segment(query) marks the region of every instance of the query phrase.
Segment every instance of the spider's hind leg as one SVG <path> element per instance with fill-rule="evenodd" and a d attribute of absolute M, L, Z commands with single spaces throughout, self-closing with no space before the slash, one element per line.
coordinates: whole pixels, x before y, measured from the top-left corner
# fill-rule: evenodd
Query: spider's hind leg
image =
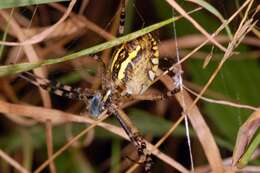
<path fill-rule="evenodd" d="M 137 149 L 137 152 L 139 156 L 140 160 L 141 163 L 144 164 L 144 168 L 146 173 L 150 173 L 151 172 L 151 168 L 153 164 L 153 161 L 152 156 L 147 147 L 147 145 L 144 139 L 139 132 L 133 125 L 131 121 L 125 113 L 119 109 L 118 109 L 116 105 L 112 105 L 110 106 L 109 107 L 109 112 L 115 115 L 121 126 L 124 130 L 130 139 L 130 140 L 134 145 Z"/>
<path fill-rule="evenodd" d="M 159 100 L 163 100 L 173 96 L 179 92 L 181 91 L 182 87 L 182 76 L 181 76 L 183 72 L 182 71 L 179 67 L 177 67 L 172 70 L 168 70 L 168 69 L 162 73 L 159 74 L 158 76 L 159 76 L 164 73 L 170 74 L 169 75 L 169 80 L 173 82 L 172 86 L 173 84 L 174 88 L 165 92 L 159 93 L 145 93 L 141 95 L 131 95 L 130 97 L 131 99 L 142 100 L 148 100 L 152 101 Z"/>
<path fill-rule="evenodd" d="M 170 75 L 172 80 L 174 84 L 174 89 L 170 91 L 167 92 L 167 95 L 171 96 L 179 92 L 180 92 L 180 91 L 182 88 L 183 83 L 182 79 L 183 81 L 182 76 L 183 72 L 181 66 L 182 65 L 178 65 L 171 70 L 170 69 L 166 71 L 163 73 L 166 73 L 168 71 L 168 73 L 172 72 L 173 74 L 174 75 Z"/>

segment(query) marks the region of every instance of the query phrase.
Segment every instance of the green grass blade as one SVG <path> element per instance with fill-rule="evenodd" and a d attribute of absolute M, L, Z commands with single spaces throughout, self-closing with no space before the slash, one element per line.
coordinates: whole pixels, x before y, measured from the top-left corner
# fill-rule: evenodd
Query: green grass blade
<path fill-rule="evenodd" d="M 238 167 L 241 168 L 245 167 L 251 159 L 253 154 L 259 146 L 260 142 L 260 135 L 259 130 L 258 132 L 253 140 L 246 151 L 241 158 L 238 163 Z"/>
<path fill-rule="evenodd" d="M 149 26 L 143 29 L 124 36 L 118 38 L 86 49 L 82 50 L 60 58 L 44 60 L 32 63 L 24 63 L 9 65 L 0 66 L 0 77 L 17 73 L 34 69 L 34 68 L 41 67 L 41 66 L 55 64 L 68 61 L 73 60 L 82 56 L 91 55 L 109 48 L 116 46 L 134 39 L 144 35 L 148 33 L 158 29 L 175 21 L 181 18 L 182 17 L 174 17 L 176 18 L 171 18 L 155 24 Z"/>
<path fill-rule="evenodd" d="M 111 161 L 111 172 L 115 173 L 119 173 L 120 171 L 120 159 L 121 155 L 120 140 L 116 139 L 115 138 L 112 142 L 112 146 Z"/>

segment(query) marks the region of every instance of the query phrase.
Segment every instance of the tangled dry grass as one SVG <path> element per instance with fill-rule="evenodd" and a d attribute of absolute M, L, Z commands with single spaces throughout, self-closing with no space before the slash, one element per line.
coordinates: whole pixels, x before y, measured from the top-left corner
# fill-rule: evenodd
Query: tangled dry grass
<path fill-rule="evenodd" d="M 100 48 L 84 49 L 102 42 L 99 40 L 114 40 L 113 45 L 105 45 L 101 56 L 107 64 L 111 56 L 111 49 L 105 49 L 119 44 L 127 40 L 114 38 L 118 24 L 118 10 L 115 10 L 118 2 L 101 2 L 81 1 L 71 0 L 68 4 L 58 3 L 50 3 L 34 7 L 28 6 L 18 8 L 0 10 L 2 34 L 7 36 L 0 43 L 5 49 L 1 48 L 0 85 L 1 92 L 0 109 L 3 132 L 0 141 L 0 156 L 3 162 L 7 162 L 8 166 L 0 166 L 0 172 L 12 172 L 13 168 L 19 172 L 26 173 L 39 173 L 48 167 L 50 173 L 71 171 L 65 169 L 67 164 L 82 172 L 92 172 L 96 169 L 100 172 L 127 172 L 140 171 L 140 165 L 124 158 L 125 154 L 132 156 L 134 148 L 117 138 L 129 140 L 122 129 L 108 119 L 104 111 L 102 118 L 96 121 L 88 117 L 86 113 L 80 115 L 86 109 L 84 104 L 52 96 L 47 92 L 36 88 L 23 81 L 16 78 L 15 73 L 30 70 L 37 75 L 43 77 L 59 77 L 66 83 L 96 89 L 100 87 L 99 66 L 90 55 Z M 154 166 L 154 172 L 162 171 L 167 172 L 174 170 L 181 172 L 212 172 L 216 173 L 244 171 L 260 172 L 260 168 L 257 164 L 253 166 L 247 165 L 253 154 L 253 159 L 260 155 L 257 146 L 259 142 L 256 130 L 259 126 L 259 100 L 255 105 L 235 99 L 219 91 L 215 91 L 209 87 L 214 83 L 228 61 L 238 61 L 237 57 L 254 60 L 256 64 L 259 57 L 259 32 L 256 19 L 260 8 L 253 0 L 246 0 L 233 11 L 225 20 L 211 9 L 210 4 L 190 0 L 184 5 L 190 7 L 195 4 L 203 9 L 194 13 L 201 13 L 218 16 L 213 18 L 220 21 L 220 25 L 211 32 L 207 25 L 193 16 L 180 4 L 173 0 L 166 0 L 165 5 L 182 16 L 184 20 L 199 33 L 186 35 L 175 40 L 171 38 L 165 41 L 163 33 L 160 42 L 160 56 L 176 58 L 175 44 L 177 40 L 181 60 L 174 64 L 170 64 L 169 69 L 182 65 L 184 73 L 184 81 L 183 90 L 177 94 L 175 99 L 155 102 L 137 101 L 125 104 L 123 108 L 127 112 L 133 110 L 133 116 L 138 118 L 134 121 L 145 135 L 149 150 L 159 159 Z M 242 120 L 249 119 L 240 124 L 240 130 L 232 129 L 239 133 L 233 144 L 218 128 L 230 129 L 225 124 L 234 123 L 222 117 L 223 126 L 219 126 L 206 115 L 212 113 L 204 110 L 208 103 L 221 105 L 238 110 L 245 109 L 250 110 Z M 201 60 L 200 70 L 206 70 L 210 65 L 214 64 L 205 83 L 201 85 L 195 82 L 195 74 L 189 74 L 189 62 L 196 58 Z M 155 80 L 159 81 L 145 94 L 157 93 L 174 87 L 170 76 L 162 71 L 162 75 Z M 194 165 L 190 164 L 190 160 L 187 147 L 182 148 L 182 140 L 186 144 L 186 132 L 183 123 L 186 116 L 190 123 L 192 144 L 190 148 Z M 41 140 L 33 135 L 33 128 L 41 129 L 44 124 L 44 130 L 36 134 L 46 136 L 38 145 L 32 140 Z M 119 137 L 103 137 L 108 133 L 100 132 L 100 138 L 95 135 L 97 126 Z M 133 8 L 143 15 L 152 16 L 143 1 L 141 10 Z M 259 98 L 259 93 L 252 91 L 248 83 L 243 89 Z M 148 114 L 158 115 L 156 118 L 141 119 L 142 116 Z M 106 6 L 113 11 L 113 15 L 102 11 Z M 247 66 L 246 72 L 249 77 L 258 71 L 251 71 Z M 244 44 L 247 50 L 239 52 L 237 48 Z M 56 134 L 57 128 L 61 128 L 64 136 Z M 166 129 L 156 122 L 164 122 L 168 125 Z M 178 128 L 183 130 L 179 133 L 180 138 L 175 137 Z M 213 46 L 217 51 L 202 49 Z M 148 31 L 144 29 L 140 29 L 141 35 Z M 222 34 L 225 29 L 230 31 L 227 35 Z M 181 160 L 179 155 L 185 155 L 185 159 Z M 73 125 L 78 134 L 71 130 Z M 68 158 L 77 162 L 72 164 Z M 109 23 L 110 31 L 105 27 Z M 150 126 L 146 126 L 146 122 L 151 122 Z M 79 51 L 70 55 L 71 51 Z M 52 57 L 63 57 L 56 59 Z M 98 148 L 101 144 L 102 149 Z"/>

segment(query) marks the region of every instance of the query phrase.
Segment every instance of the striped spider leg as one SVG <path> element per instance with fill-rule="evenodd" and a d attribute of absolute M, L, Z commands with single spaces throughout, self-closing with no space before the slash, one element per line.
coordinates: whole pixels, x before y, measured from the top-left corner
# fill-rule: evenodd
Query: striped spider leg
<path fill-rule="evenodd" d="M 164 100 L 168 98 L 173 96 L 179 92 L 180 92 L 181 88 L 181 86 L 182 82 L 179 80 L 182 80 L 181 76 L 183 72 L 178 66 L 172 69 L 166 69 L 165 71 L 161 72 L 160 73 L 156 75 L 156 78 L 153 83 L 155 83 L 161 76 L 167 74 L 172 73 L 174 74 L 170 74 L 170 79 L 172 80 L 173 84 L 173 89 L 169 90 L 165 91 L 167 92 L 157 93 L 145 93 L 141 95 L 131 95 L 131 99 L 134 100 L 146 100 L 153 101 L 160 100 Z"/>
<path fill-rule="evenodd" d="M 53 81 L 40 77 L 29 72 L 24 72 L 18 75 L 18 76 L 37 86 L 41 88 L 59 96 L 60 96 L 75 100 L 79 100 L 84 101 L 88 99 L 92 96 L 93 96 L 94 92 L 93 90 L 85 88 L 85 89 L 73 87 L 59 83 L 60 82 Z"/>
<path fill-rule="evenodd" d="M 118 99 L 117 93 L 118 94 L 116 90 L 113 91 L 115 93 L 112 93 L 112 89 L 108 89 L 105 93 L 99 91 L 95 91 L 85 88 L 86 89 L 72 87 L 68 85 L 64 85 L 58 82 L 49 80 L 35 75 L 29 72 L 24 72 L 18 75 L 20 77 L 41 88 L 59 96 L 60 96 L 75 100 L 83 101 L 88 104 L 88 108 L 90 115 L 94 118 L 99 118 L 99 116 L 104 110 L 108 110 L 108 114 L 113 114 L 119 122 L 121 126 L 129 137 L 130 140 L 134 145 L 137 149 L 137 152 L 140 157 L 140 163 L 144 163 L 145 167 L 145 172 L 151 172 L 151 168 L 152 162 L 151 156 L 147 149 L 146 144 L 143 138 L 140 134 L 138 130 L 124 112 L 119 109 L 116 103 Z"/>
<path fill-rule="evenodd" d="M 145 141 L 140 133 L 137 128 L 133 125 L 131 121 L 125 113 L 119 109 L 118 109 L 116 105 L 112 105 L 110 108 L 110 111 L 115 115 L 121 126 L 125 131 L 129 137 L 129 138 L 137 149 L 137 152 L 140 158 L 138 163 L 143 163 L 145 167 L 144 168 L 145 172 L 149 173 L 150 171 L 151 173 L 151 169 L 153 162 L 150 151 L 147 148 L 146 142 Z"/>

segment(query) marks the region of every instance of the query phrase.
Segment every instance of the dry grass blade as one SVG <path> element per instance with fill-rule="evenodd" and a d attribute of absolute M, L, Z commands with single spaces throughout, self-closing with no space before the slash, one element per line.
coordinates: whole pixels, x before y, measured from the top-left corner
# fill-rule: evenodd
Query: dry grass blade
<path fill-rule="evenodd" d="M 7 168 L 24 173 L 39 173 L 45 170 L 52 173 L 61 172 L 62 163 L 76 171 L 90 172 L 95 169 L 101 172 L 120 172 L 120 168 L 128 173 L 135 172 L 137 167 L 151 168 L 152 163 L 151 154 L 158 158 L 152 168 L 152 172 L 167 172 L 173 170 L 184 173 L 195 172 L 233 173 L 237 171 L 259 171 L 259 167 L 246 166 L 240 169 L 260 153 L 256 148 L 252 149 L 254 143 L 260 144 L 260 134 L 255 132 L 260 125 L 260 109 L 250 105 L 259 105 L 253 88 L 247 88 L 259 85 L 257 76 L 250 83 L 243 82 L 246 88 L 242 88 L 239 76 L 226 75 L 243 69 L 246 73 L 240 76 L 247 77 L 248 73 L 258 72 L 256 61 L 259 53 L 260 42 L 255 35 L 247 36 L 248 33 L 256 29 L 256 13 L 259 12 L 260 6 L 254 8 L 255 0 L 247 0 L 231 9 L 231 17 L 224 19 L 221 14 L 228 11 L 223 10 L 213 3 L 205 5 L 203 0 L 189 0 L 183 3 L 173 0 L 151 2 L 150 6 L 158 10 L 158 14 L 147 11 L 146 2 L 140 1 L 134 10 L 136 3 L 125 0 L 120 0 L 115 3 L 96 3 L 86 0 L 87 5 L 76 0 L 72 0 L 67 3 L 56 3 L 33 7 L 28 6 L 15 9 L 14 17 L 5 10 L 0 11 L 0 22 L 7 23 L 9 27 L 0 27 L 8 37 L 4 38 L 0 50 L 3 64 L 0 68 L 0 76 L 6 76 L 2 83 L 7 85 L 1 87 L 0 111 L 4 123 L 23 127 L 25 136 L 17 136 L 20 132 L 8 127 L 11 133 L 1 138 L 3 148 L 0 151 L 0 156 L 8 163 Z M 38 78 L 28 80 L 53 94 L 53 110 L 48 92 L 43 92 L 43 99 L 35 97 L 39 95 L 36 88 L 13 74 L 36 69 L 35 74 L 41 77 L 47 76 L 41 66 L 48 68 L 50 82 L 41 84 Z M 162 5 L 168 6 L 170 19 L 153 18 L 160 22 L 147 26 L 156 21 L 148 15 L 161 15 Z M 240 129 L 237 138 L 235 151 L 232 145 L 238 129 L 250 109 L 255 111 Z M 114 38 L 112 30 L 123 26 L 124 22 L 127 34 Z M 159 36 L 156 32 L 160 32 L 165 29 L 170 32 L 174 29 L 174 39 L 163 41 L 168 36 L 166 32 Z M 233 27 L 234 35 L 217 35 L 229 25 Z M 187 13 L 186 9 L 194 8 L 194 3 L 199 4 L 200 13 L 193 17 L 192 13 L 199 9 Z M 131 153 L 132 162 L 124 158 L 124 151 L 120 149 L 129 143 L 127 154 Z M 114 125 L 115 119 L 107 120 L 113 124 L 102 121 L 114 114 L 122 128 Z M 183 17 L 185 21 L 178 22 L 169 28 L 161 28 Z M 127 82 L 145 77 L 150 82 Z M 209 8 L 219 9 L 218 20 Z M 134 94 L 129 89 L 139 87 L 143 91 Z M 241 164 L 249 150 L 252 151 L 245 164 Z M 212 45 L 218 49 L 216 54 L 208 49 Z M 193 85 L 183 82 L 185 74 Z M 204 101 L 201 111 L 198 103 L 199 99 Z M 96 114 L 96 119 L 85 113 L 86 108 L 90 114 Z M 191 27 L 200 34 L 190 34 Z M 131 75 L 146 68 L 141 75 Z M 146 55 L 139 56 L 142 50 L 148 50 Z M 44 152 L 35 153 L 35 147 L 40 150 L 45 149 Z M 70 152 L 72 147 L 79 147 L 76 152 Z M 76 3 L 83 6 L 71 10 Z M 147 132 L 146 141 L 140 134 Z M 141 18 L 134 18 L 132 12 L 138 14 Z M 113 53 L 108 49 L 119 46 Z M 177 39 L 176 33 L 186 36 Z M 87 146 L 81 144 L 84 136 Z M 160 151 L 162 143 L 166 154 Z M 183 16 L 174 17 L 175 11 Z M 191 58 L 184 66 L 182 71 L 182 63 Z M 43 100 L 44 107 L 23 104 L 41 105 Z M 212 120 L 209 125 L 204 116 Z M 103 56 L 93 56 L 102 51 Z M 224 105 L 216 109 L 214 104 Z M 148 141 L 154 141 L 159 138 L 158 142 L 153 144 Z M 113 141 L 115 135 L 121 140 Z M 230 154 L 233 149 L 233 164 Z M 3 45 L 19 45 L 12 47 L 7 47 Z M 24 143 L 16 143 L 20 138 Z M 138 47 L 132 48 L 136 41 Z M 110 41 L 99 44 L 105 39 Z M 8 172 L 3 170 L 0 165 L 0 172 Z M 187 169 L 181 163 L 187 163 Z M 234 51 L 241 50 L 241 55 Z M 148 90 L 143 90 L 146 83 Z M 204 105 L 205 101 L 213 104 Z M 78 116 L 82 111 L 85 116 Z M 106 132 L 95 127 L 102 127 Z M 243 68 L 246 63 L 251 66 Z M 184 30 L 176 31 L 176 27 Z M 203 162 L 205 166 L 197 166 Z M 130 112 L 125 113 L 124 107 Z M 148 67 L 144 62 L 150 62 Z M 27 139 L 33 136 L 33 141 Z M 223 4 L 235 3 L 230 1 Z M 136 27 L 129 27 L 132 23 Z M 176 99 L 170 98 L 174 94 Z M 82 57 L 88 54 L 89 58 Z M 103 147 L 105 141 L 108 145 Z M 121 19 L 116 21 L 116 16 Z M 175 58 L 168 61 L 169 57 Z M 56 56 L 62 58 L 50 58 Z M 28 57 L 28 63 L 24 57 Z M 252 95 L 256 97 L 248 99 Z M 112 155 L 107 156 L 108 151 Z M 136 29 L 143 24 L 142 28 Z M 122 82 L 117 81 L 122 78 Z"/>
<path fill-rule="evenodd" d="M 191 109 L 187 109 L 194 102 L 187 92 L 184 90 L 179 93 L 176 94 L 176 98 L 181 106 L 182 106 L 184 113 L 184 114 L 188 115 L 190 121 L 199 139 L 199 140 L 202 145 L 204 151 L 213 172 L 220 173 L 224 171 L 224 168 L 219 150 L 217 146 L 213 136 L 208 126 L 200 112 L 197 106 L 195 106 Z M 166 87 L 171 90 L 175 88 L 174 87 L 171 79 L 168 75 L 161 79 L 166 86 Z M 181 116 L 184 117 L 184 115 Z"/>
<path fill-rule="evenodd" d="M 74 23 L 75 26 L 75 20 L 81 26 L 86 28 L 94 32 L 107 40 L 110 40 L 114 38 L 114 36 L 100 27 L 96 24 L 91 21 L 85 17 L 71 12 L 70 15 L 72 17 L 71 19 L 71 23 Z M 65 13 L 66 12 L 66 8 L 65 8 L 59 4 L 56 3 L 52 4 L 49 5 Z M 60 31 L 62 31 L 61 33 L 65 32 L 64 31 L 63 32 L 62 27 L 60 27 Z M 68 28 L 70 28 L 69 26 Z M 79 27 L 78 29 L 80 29 Z M 68 32 L 70 32 L 69 30 Z"/>
<path fill-rule="evenodd" d="M 198 97 L 202 100 L 206 101 L 210 103 L 219 104 L 228 106 L 233 107 L 246 109 L 256 111 L 260 111 L 260 109 L 253 106 L 242 104 L 240 104 L 228 101 L 222 100 L 220 100 L 212 99 L 201 96 L 197 93 L 188 88 L 189 87 L 184 86 L 184 89 L 191 93 L 193 95 Z"/>
<path fill-rule="evenodd" d="M 70 143 L 68 143 L 63 147 L 61 151 L 52 155 L 52 159 L 60 154 L 68 147 L 78 138 L 83 136 L 84 134 L 96 125 L 105 129 L 125 139 L 129 140 L 128 136 L 125 133 L 121 128 L 102 122 L 98 121 L 98 122 L 90 118 L 86 117 L 78 116 L 74 114 L 64 112 L 57 110 L 40 107 L 24 105 L 13 104 L 6 102 L 0 100 L 0 113 L 7 114 L 11 114 L 14 116 L 21 116 L 31 118 L 40 122 L 44 123 L 48 120 L 52 120 L 51 121 L 53 125 L 71 122 L 78 123 L 83 123 L 92 124 L 91 128 L 90 127 L 83 131 L 77 136 L 70 140 Z M 157 157 L 176 169 L 181 172 L 188 173 L 189 171 L 184 167 L 176 161 L 159 150 L 155 149 L 153 145 L 146 141 L 148 149 Z M 48 165 L 52 161 L 48 159 L 42 166 L 37 169 L 37 173 Z M 38 113 L 41 112 L 41 114 Z"/>
<path fill-rule="evenodd" d="M 260 111 L 256 111 L 252 113 L 252 114 L 244 124 L 240 127 L 237 137 L 235 148 L 233 154 L 233 158 L 232 165 L 235 166 L 236 166 L 239 161 L 241 157 L 244 153 L 253 136 L 254 136 L 256 131 L 260 125 Z"/>
<path fill-rule="evenodd" d="M 232 168 L 231 166 L 232 162 L 232 158 L 230 157 L 223 159 L 223 164 L 225 165 L 226 169 L 225 173 L 229 173 L 240 172 L 250 172 L 255 173 L 253 172 L 257 173 L 260 172 L 260 166 L 247 166 L 241 169 Z M 197 167 L 195 171 L 197 173 L 203 173 L 210 172 L 210 168 L 209 165 L 204 165 Z M 259 153 L 260 154 L 259 150 L 257 150 L 255 155 L 253 156 L 258 157 L 259 157 Z"/>
<path fill-rule="evenodd" d="M 156 147 L 153 147 L 155 146 L 149 143 L 148 144 L 148 148 L 151 152 L 152 150 L 153 155 L 154 155 L 159 158 L 166 163 L 177 170 L 178 171 L 182 172 L 183 173 L 189 173 L 190 171 L 188 170 L 182 165 L 178 162 L 174 160 L 174 159 L 160 151 L 159 149 L 156 149 Z"/>
<path fill-rule="evenodd" d="M 81 31 L 86 27 L 85 23 L 79 20 L 78 19 L 77 21 L 75 17 L 71 17 L 59 25 L 57 27 L 55 30 L 46 36 L 45 41 L 47 41 L 47 40 L 59 37 L 65 37 L 76 33 Z M 48 27 L 32 27 L 27 29 L 23 29 L 23 31 L 27 37 L 31 37 L 40 33 L 49 28 L 51 26 L 46 26 Z M 15 35 L 14 31 L 9 34 L 14 35 Z"/>
<path fill-rule="evenodd" d="M 215 141 L 213 135 L 199 110 L 197 106 L 196 105 L 193 109 L 188 111 L 189 112 L 184 112 L 184 114 L 187 114 L 192 125 L 198 136 L 200 142 L 206 155 L 213 172 L 220 173 L 224 171 L 224 168 L 222 162 L 221 156 L 219 150 Z M 180 104 L 183 96 L 184 97 L 185 104 L 181 106 L 185 109 L 185 105 L 186 107 L 190 105 L 191 105 L 193 101 L 186 91 L 184 89 L 183 92 L 179 94 L 175 95 Z"/>
<path fill-rule="evenodd" d="M 44 39 L 44 41 L 58 37 L 63 37 L 67 36 L 84 31 L 84 30 L 88 29 L 94 32 L 102 37 L 107 40 L 110 40 L 114 38 L 114 36 L 108 32 L 107 32 L 96 24 L 91 21 L 84 16 L 83 16 L 76 14 L 74 14 L 71 10 L 70 15 L 71 17 L 64 21 L 58 25 L 57 26 L 53 32 L 48 33 Z M 23 32 L 26 36 L 27 37 L 33 37 L 51 28 L 51 26 L 39 27 L 41 26 L 35 27 L 31 26 L 33 27 L 27 28 L 22 28 Z M 60 11 L 66 13 L 67 9 L 59 4 L 54 3 L 49 5 L 55 8 Z M 12 30 L 11 29 L 7 31 L 9 35 L 16 36 L 16 33 Z M 0 18 L 0 23 L 3 22 Z"/>
<path fill-rule="evenodd" d="M 48 160 L 41 164 L 42 165 L 38 167 L 34 172 L 34 173 L 38 173 L 42 172 L 42 171 L 45 167 L 53 162 L 53 160 L 63 153 L 65 151 L 74 143 L 82 137 L 89 131 L 100 123 L 108 117 L 109 116 L 104 114 L 107 112 L 103 112 L 101 116 L 103 117 L 99 119 L 99 120 L 92 124 L 73 138 L 67 143 L 52 155 Z"/>
<path fill-rule="evenodd" d="M 15 20 L 4 11 L 0 11 L 0 15 L 4 17 L 6 21 L 8 21 L 10 25 L 10 26 L 15 32 L 16 33 L 19 40 L 20 41 L 22 42 L 26 40 L 26 37 L 22 31 L 21 27 L 18 24 Z M 37 54 L 32 45 L 24 45 L 23 48 L 24 51 L 27 56 L 27 57 L 30 62 L 39 61 L 39 58 Z M 45 107 L 51 107 L 51 102 L 49 94 L 45 91 L 41 90 L 40 91 L 43 101 L 43 103 Z M 34 71 L 36 75 L 43 77 L 45 76 L 45 71 L 44 73 L 43 69 L 35 69 Z"/>
<path fill-rule="evenodd" d="M 211 36 L 212 38 L 216 36 L 224 29 L 226 25 L 230 23 L 251 1 L 252 4 L 252 0 L 247 0 L 247 1 L 243 3 L 239 9 L 225 22 L 227 23 L 223 23 Z M 194 53 L 195 53 L 210 41 L 209 40 L 208 37 L 206 40 L 194 49 L 187 55 L 180 60 L 180 61 L 169 68 L 169 70 L 173 70 L 177 65 L 181 64 L 191 57 Z M 167 74 L 168 73 L 167 71 L 165 72 L 154 81 L 156 81 L 162 77 L 162 76 Z"/>
<path fill-rule="evenodd" d="M 192 104 L 189 106 L 188 111 L 194 106 L 199 99 L 199 97 L 203 95 L 210 85 L 214 80 L 218 73 L 221 69 L 224 64 L 228 58 L 232 56 L 233 52 L 233 51 L 239 44 L 243 39 L 248 32 L 250 32 L 256 23 L 255 21 L 253 24 L 253 19 L 249 19 L 249 20 L 245 22 L 246 23 L 241 22 L 240 26 L 236 32 L 234 36 L 234 39 L 230 42 L 227 50 L 224 55 L 223 59 L 222 59 L 213 73 L 210 77 L 208 81 L 203 88 L 199 94 Z M 253 1 L 252 0 L 250 4 L 249 4 L 248 8 L 249 10 L 251 6 Z M 247 16 L 243 17 L 246 18 L 246 17 Z"/>
<path fill-rule="evenodd" d="M 200 34 L 192 34 L 188 36 L 179 37 L 177 40 L 179 49 L 192 48 L 201 44 L 207 40 L 208 39 L 204 36 Z M 176 54 L 175 48 L 174 46 L 175 40 L 169 39 L 171 40 L 162 41 L 159 46 L 160 54 L 163 57 L 169 56 L 174 57 Z M 240 42 L 249 45 L 255 46 L 260 48 L 260 40 L 254 37 L 248 36 L 247 36 Z M 215 37 L 215 40 L 220 43 L 227 43 L 230 41 L 229 37 L 222 35 L 220 35 Z M 215 53 L 214 56 L 215 58 Z"/>
<path fill-rule="evenodd" d="M 69 15 L 76 2 L 76 0 L 71 0 L 71 1 L 67 10 L 64 14 L 59 21 L 46 30 L 34 36 L 29 39 L 24 40 L 18 43 L 19 42 L 10 42 L 0 41 L 0 44 L 4 45 L 13 46 L 23 46 L 27 45 L 34 44 L 38 43 L 42 41 L 51 33 L 58 27 L 58 25 L 62 23 Z"/>
<path fill-rule="evenodd" d="M 188 102 L 181 106 L 184 108 L 184 113 L 188 115 L 191 122 L 198 135 L 200 142 L 201 142 L 210 164 L 212 168 L 213 172 L 223 172 L 224 168 L 221 159 L 220 154 L 217 147 L 213 137 L 208 128 L 198 109 L 196 107 L 194 110 L 195 105 L 199 99 L 199 97 L 197 97 L 193 102 L 185 91 L 183 94 L 185 99 L 185 103 L 186 101 Z M 199 95 L 200 96 L 204 93 L 215 78 L 218 73 L 226 60 L 232 55 L 234 49 L 241 41 L 244 37 L 252 28 L 255 24 L 256 23 L 252 23 L 252 19 L 247 22 L 241 22 L 240 26 L 235 34 L 234 38 L 229 45 L 227 50 L 222 60 L 219 64 L 217 68 L 211 76 L 207 83 L 206 84 L 203 88 Z M 179 100 L 179 103 L 182 104 L 181 101 L 181 95 L 180 97 L 178 93 L 177 96 L 177 100 Z M 251 2 L 248 6 L 247 11 L 251 6 L 253 1 L 251 1 Z M 208 148 L 209 144 L 211 144 L 211 148 Z M 209 151 L 213 151 L 212 153 Z M 207 136 L 207 138 L 204 137 Z M 204 133 L 207 132 L 209 133 Z"/>
<path fill-rule="evenodd" d="M 218 67 L 214 72 L 207 83 L 202 90 L 197 98 L 193 101 L 190 98 L 186 92 L 182 92 L 182 95 L 178 94 L 177 95 L 177 99 L 181 105 L 182 103 L 182 99 L 180 98 L 184 97 L 185 103 L 186 101 L 185 105 L 182 105 L 184 112 L 188 115 L 191 122 L 198 135 L 200 142 L 201 142 L 212 169 L 214 173 L 215 172 L 223 172 L 224 168 L 222 162 L 219 151 L 212 135 L 209 129 L 201 115 L 198 109 L 195 105 L 201 95 L 203 94 L 214 79 L 224 63 L 227 58 L 231 56 L 233 50 L 241 41 L 243 37 L 244 39 L 245 34 L 249 32 L 254 24 L 245 24 L 246 27 L 242 27 L 243 25 L 240 27 L 236 33 L 234 38 L 230 44 L 229 43 L 228 51 L 226 51 L 224 56 Z M 249 1 L 247 2 L 251 2 L 249 6 L 248 7 L 249 10 L 251 6 L 253 1 Z M 169 83 L 166 79 L 166 85 Z M 238 10 L 238 11 L 242 9 L 242 8 Z"/>
<path fill-rule="evenodd" d="M 0 157 L 11 165 L 16 169 L 22 173 L 31 173 L 23 167 L 17 162 L 9 156 L 3 151 L 0 149 Z"/>
<path fill-rule="evenodd" d="M 255 24 L 251 25 L 246 24 L 247 27 L 239 27 L 242 28 L 244 32 L 240 32 L 240 30 L 237 31 L 235 35 L 234 39 L 229 45 L 228 51 L 225 53 L 224 57 L 217 68 L 212 75 L 207 83 L 203 88 L 199 95 L 193 102 L 189 102 L 189 100 L 186 105 L 190 106 L 186 109 L 186 113 L 189 117 L 192 124 L 194 128 L 198 133 L 197 133 L 204 149 L 205 152 L 206 150 L 206 155 L 208 159 L 213 171 L 216 172 L 223 172 L 224 168 L 222 164 L 220 154 L 213 137 L 208 128 L 198 109 L 194 112 L 190 110 L 194 110 L 194 107 L 196 103 L 199 99 L 201 95 L 205 92 L 211 83 L 214 79 L 224 63 L 227 59 L 227 58 L 231 56 L 232 52 L 232 50 L 243 40 L 240 38 L 244 38 L 245 34 L 251 30 L 253 25 Z M 181 105 L 182 96 L 178 96 L 180 94 L 177 94 L 177 99 L 178 99 L 180 103 Z M 251 2 L 252 5 L 252 1 L 247 1 L 237 12 L 242 9 L 242 7 L 244 8 L 247 3 Z M 213 145 L 212 146 L 210 146 L 214 148 L 208 148 L 209 145 L 208 142 Z M 186 57 L 182 59 L 180 63 L 186 59 Z M 185 98 L 189 98 L 187 94 L 185 94 Z M 196 48 L 191 54 L 195 52 L 195 50 L 199 50 Z M 204 126 L 202 129 L 201 126 L 202 123 Z M 207 152 L 209 151 L 214 151 L 211 153 Z M 236 15 L 234 14 L 230 19 L 234 16 Z M 217 33 L 217 31 L 213 34 L 213 35 Z M 240 34 L 237 36 L 238 32 Z M 250 8 L 250 5 L 247 7 Z M 249 29 L 248 26 L 249 26 L 251 27 Z M 190 54 L 186 56 L 188 57 Z M 214 157 L 212 157 L 213 155 L 214 153 Z M 200 122 L 201 124 L 197 123 Z M 204 130 L 200 130 L 203 129 L 204 127 Z M 193 116 L 196 115 L 198 116 Z M 198 118 L 200 119 L 195 119 Z M 207 136 L 206 138 L 204 137 Z"/>
<path fill-rule="evenodd" d="M 53 140 L 52 135 L 53 137 L 52 132 L 52 124 L 50 120 L 47 120 L 46 124 L 45 122 L 46 126 L 46 134 L 47 138 L 46 136 L 47 151 L 49 160 L 51 160 L 50 167 L 50 172 L 52 173 L 56 173 L 56 169 L 55 164 L 53 160 L 51 158 L 53 154 Z"/>
<path fill-rule="evenodd" d="M 192 18 L 181 8 L 182 7 L 177 4 L 179 3 L 177 3 L 173 0 L 167 0 L 168 3 L 182 15 L 192 23 L 200 32 L 208 38 L 208 40 L 209 40 L 213 43 L 220 49 L 225 52 L 226 50 L 226 48 L 224 47 L 215 40 L 214 37 L 207 32 L 201 27 L 203 26 L 201 26 Z"/>

